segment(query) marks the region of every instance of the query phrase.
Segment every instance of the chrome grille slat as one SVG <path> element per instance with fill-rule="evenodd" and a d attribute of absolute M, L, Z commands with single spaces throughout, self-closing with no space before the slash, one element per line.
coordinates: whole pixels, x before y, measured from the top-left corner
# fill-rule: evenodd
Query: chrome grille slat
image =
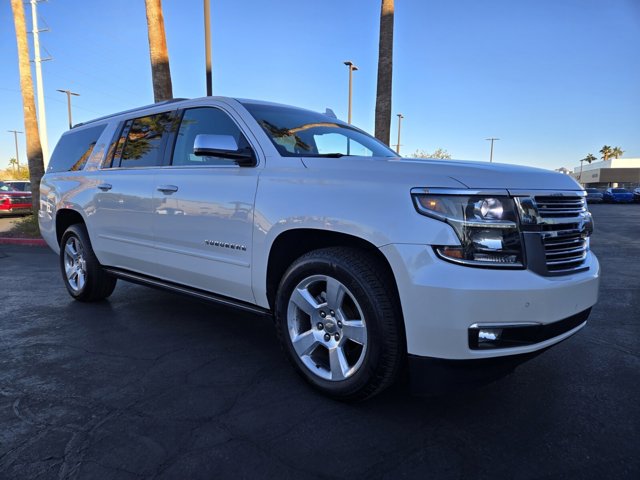
<path fill-rule="evenodd" d="M 550 251 L 548 250 L 546 251 L 546 255 L 547 257 L 552 256 L 565 255 L 578 252 L 582 252 L 581 253 L 585 251 L 585 246 L 581 246 L 577 248 L 566 249 L 562 249 Z"/>
<path fill-rule="evenodd" d="M 549 243 L 551 242 L 545 242 L 545 247 L 546 245 L 547 249 L 557 247 L 561 247 L 567 245 L 583 244 L 584 240 L 581 238 L 576 238 L 574 239 L 565 241 L 557 242 Z"/>
<path fill-rule="evenodd" d="M 543 240 L 547 270 L 551 273 L 556 274 L 560 273 L 567 274 L 582 268 L 587 254 L 587 242 L 578 226 L 582 216 L 587 210 L 585 201 L 583 197 L 553 196 L 536 196 L 535 201 L 539 214 L 547 225 L 543 233 Z"/>
<path fill-rule="evenodd" d="M 576 213 L 576 209 L 571 208 L 555 209 L 545 208 L 547 209 L 541 208 L 539 208 L 539 211 L 544 214 L 545 213 L 558 214 L 569 215 L 574 214 Z M 580 210 L 580 212 L 584 211 L 585 210 Z"/>
<path fill-rule="evenodd" d="M 555 265 L 563 265 L 567 264 L 572 263 L 582 262 L 586 256 L 586 252 L 583 252 L 581 255 L 573 257 L 569 257 L 562 260 L 554 261 L 556 260 L 549 261 L 548 259 L 547 264 L 548 266 Z"/>

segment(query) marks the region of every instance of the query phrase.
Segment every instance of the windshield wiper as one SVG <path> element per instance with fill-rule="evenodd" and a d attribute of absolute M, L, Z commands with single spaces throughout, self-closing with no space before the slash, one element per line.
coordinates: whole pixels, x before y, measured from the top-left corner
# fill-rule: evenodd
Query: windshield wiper
<path fill-rule="evenodd" d="M 311 155 L 313 156 L 322 157 L 335 158 L 339 158 L 347 155 L 340 153 L 325 153 L 327 154 L 323 154 Z"/>

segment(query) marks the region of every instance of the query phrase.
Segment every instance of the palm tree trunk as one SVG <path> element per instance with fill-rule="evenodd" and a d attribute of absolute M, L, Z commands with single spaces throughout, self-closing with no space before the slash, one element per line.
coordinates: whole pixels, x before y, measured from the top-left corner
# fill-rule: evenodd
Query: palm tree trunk
<path fill-rule="evenodd" d="M 388 145 L 390 144 L 390 130 L 392 110 L 392 76 L 394 11 L 394 0 L 382 0 L 381 10 L 377 86 L 375 118 L 375 136 L 381 141 Z"/>
<path fill-rule="evenodd" d="M 19 67 L 20 86 L 22 95 L 25 132 L 27 147 L 27 157 L 30 176 L 32 196 L 32 208 L 34 215 L 38 214 L 40 202 L 40 181 L 44 173 L 43 157 L 38 128 L 30 63 L 24 11 L 22 0 L 11 0 L 16 35 Z"/>
<path fill-rule="evenodd" d="M 152 78 L 154 93 L 154 101 L 159 102 L 171 99 L 173 98 L 171 76 L 162 9 L 161 0 L 145 0 L 149 43 L 152 72 Z"/>

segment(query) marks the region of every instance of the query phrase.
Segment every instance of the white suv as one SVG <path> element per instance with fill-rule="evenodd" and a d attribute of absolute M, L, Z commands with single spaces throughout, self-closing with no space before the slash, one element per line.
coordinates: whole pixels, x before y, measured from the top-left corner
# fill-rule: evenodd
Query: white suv
<path fill-rule="evenodd" d="M 110 296 L 118 278 L 184 293 L 273 316 L 285 353 L 304 378 L 323 393 L 345 400 L 358 400 L 376 394 L 393 382 L 408 360 L 413 381 L 425 380 L 428 385 L 448 383 L 447 367 L 491 378 L 497 365 L 510 367 L 581 330 L 598 295 L 599 263 L 588 247 L 593 224 L 585 202 L 585 193 L 571 177 L 540 169 L 484 163 L 400 158 L 384 144 L 332 115 L 264 102 L 215 97 L 192 100 L 176 100 L 124 112 L 76 126 L 60 139 L 41 185 L 40 229 L 45 240 L 60 256 L 62 276 L 70 294 L 79 301 L 96 301 Z"/>

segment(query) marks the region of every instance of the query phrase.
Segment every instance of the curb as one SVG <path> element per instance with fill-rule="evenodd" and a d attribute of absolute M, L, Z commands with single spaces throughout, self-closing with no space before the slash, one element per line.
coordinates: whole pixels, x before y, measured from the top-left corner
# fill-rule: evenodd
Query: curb
<path fill-rule="evenodd" d="M 44 247 L 48 244 L 42 239 L 22 238 L 18 238 L 0 237 L 0 245 L 18 245 L 29 246 Z"/>

